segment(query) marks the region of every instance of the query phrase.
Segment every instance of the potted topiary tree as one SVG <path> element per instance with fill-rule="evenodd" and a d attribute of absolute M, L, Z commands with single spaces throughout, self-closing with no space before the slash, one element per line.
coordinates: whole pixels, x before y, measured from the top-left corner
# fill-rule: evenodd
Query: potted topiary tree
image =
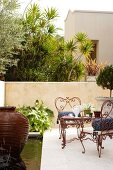
<path fill-rule="evenodd" d="M 96 82 L 98 86 L 100 86 L 104 89 L 109 89 L 110 93 L 109 92 L 109 97 L 97 97 L 96 99 L 98 102 L 99 100 L 101 104 L 106 100 L 112 100 L 113 101 L 112 93 L 113 87 L 113 65 L 108 65 L 104 67 L 100 72 L 97 78 L 96 77 Z"/>
<path fill-rule="evenodd" d="M 105 68 L 101 70 L 96 80 L 97 85 L 102 87 L 104 89 L 109 89 L 110 91 L 110 98 L 112 96 L 113 84 L 113 65 L 109 65 L 105 67 L 103 67 Z"/>

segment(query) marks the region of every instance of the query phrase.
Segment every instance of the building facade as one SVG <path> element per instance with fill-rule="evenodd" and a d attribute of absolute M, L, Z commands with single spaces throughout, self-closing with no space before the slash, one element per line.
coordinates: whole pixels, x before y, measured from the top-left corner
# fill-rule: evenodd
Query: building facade
<path fill-rule="evenodd" d="M 99 64 L 100 62 L 108 64 L 113 64 L 113 12 L 95 11 L 80 11 L 76 10 L 72 12 L 72 11 L 69 10 L 65 22 L 65 34 L 64 36 L 65 40 L 69 40 L 74 37 L 73 36 L 79 32 L 85 32 L 88 36 L 94 43 L 94 52 L 93 54 Z"/>

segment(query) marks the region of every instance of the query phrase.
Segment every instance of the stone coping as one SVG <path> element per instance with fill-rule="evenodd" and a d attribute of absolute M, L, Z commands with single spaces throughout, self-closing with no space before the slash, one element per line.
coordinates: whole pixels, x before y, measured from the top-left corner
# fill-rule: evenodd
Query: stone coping
<path fill-rule="evenodd" d="M 28 137 L 29 138 L 35 138 L 42 139 L 42 136 L 38 133 L 40 132 L 29 132 Z"/>

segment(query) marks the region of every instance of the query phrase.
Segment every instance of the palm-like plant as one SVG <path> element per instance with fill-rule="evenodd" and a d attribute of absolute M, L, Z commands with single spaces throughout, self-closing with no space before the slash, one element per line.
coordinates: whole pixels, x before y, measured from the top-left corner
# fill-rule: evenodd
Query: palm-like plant
<path fill-rule="evenodd" d="M 80 61 L 80 60 L 82 56 L 86 57 L 90 56 L 90 54 L 93 50 L 93 44 L 92 42 L 85 33 L 80 33 L 82 32 L 77 33 L 74 37 L 74 39 L 73 39 L 68 42 L 67 43 L 66 45 L 67 51 L 69 54 L 70 52 L 73 57 L 73 65 L 70 71 L 68 76 L 68 80 L 70 80 L 70 78 L 76 64 L 81 62 Z M 82 76 L 84 73 L 82 68 L 82 70 Z"/>
<path fill-rule="evenodd" d="M 78 46 L 79 52 L 78 58 L 79 60 L 82 56 L 89 57 L 91 52 L 93 51 L 93 43 L 88 37 L 86 33 L 82 33 L 80 32 L 76 34 L 75 39 L 75 43 L 76 41 Z"/>
<path fill-rule="evenodd" d="M 56 27 L 53 24 L 54 18 L 55 20 L 58 15 L 57 12 L 58 11 L 53 8 L 42 11 L 40 9 L 38 5 L 37 4 L 33 4 L 24 15 L 23 22 L 23 26 L 24 34 L 21 44 L 22 42 L 22 44 L 21 48 L 17 49 L 19 52 L 20 53 L 16 56 L 16 55 L 14 56 L 20 58 L 17 66 L 16 69 L 14 67 L 14 75 L 16 79 L 16 80 L 20 81 L 24 80 L 25 81 L 40 81 L 41 79 L 41 77 L 44 81 L 47 77 L 47 75 L 45 71 L 46 68 L 44 68 L 46 64 L 46 59 L 54 52 L 55 46 L 53 49 L 54 42 L 54 36 L 56 31 Z M 9 77 L 10 78 L 11 77 L 8 72 L 7 74 Z M 52 48 L 53 50 L 53 52 L 52 53 Z M 11 75 L 13 75 L 12 72 Z"/>
<path fill-rule="evenodd" d="M 28 10 L 25 15 L 25 19 L 24 22 L 25 28 L 29 28 L 25 31 L 30 31 L 28 32 L 32 33 L 36 35 L 37 33 L 37 35 L 42 33 L 42 36 L 45 32 L 47 34 L 51 34 L 55 33 L 56 29 L 54 25 L 51 23 L 55 20 L 54 19 L 58 17 L 58 13 L 56 9 L 54 8 L 46 9 L 42 12 L 39 7 L 38 4 L 33 4 Z"/>

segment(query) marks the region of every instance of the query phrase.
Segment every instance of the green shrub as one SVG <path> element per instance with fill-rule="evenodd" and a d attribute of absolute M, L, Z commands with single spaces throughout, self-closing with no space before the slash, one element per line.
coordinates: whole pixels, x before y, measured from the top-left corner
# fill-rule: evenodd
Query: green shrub
<path fill-rule="evenodd" d="M 44 132 L 44 131 L 50 128 L 52 124 L 53 111 L 51 110 L 46 106 L 45 106 L 43 102 L 41 101 L 36 100 L 35 104 L 36 105 L 32 107 L 28 106 L 25 106 L 25 105 L 21 107 L 17 108 L 17 112 L 18 111 L 27 117 L 29 121 L 30 127 L 30 131 L 33 132 L 39 132 L 42 136 Z"/>

